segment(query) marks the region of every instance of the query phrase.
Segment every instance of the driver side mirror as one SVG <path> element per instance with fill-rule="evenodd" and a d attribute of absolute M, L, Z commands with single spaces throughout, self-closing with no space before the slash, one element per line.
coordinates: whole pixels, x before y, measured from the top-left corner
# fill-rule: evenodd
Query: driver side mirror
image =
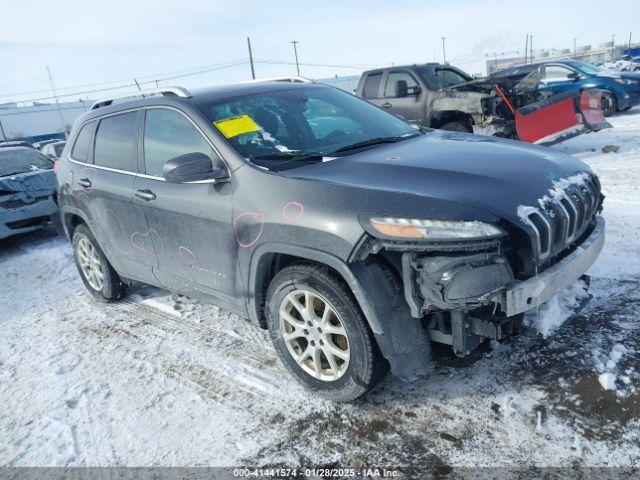
<path fill-rule="evenodd" d="M 572 72 L 568 74 L 567 73 L 567 78 L 570 79 L 575 80 L 573 81 L 580 79 L 581 77 L 582 76 L 578 73 L 576 72 Z"/>
<path fill-rule="evenodd" d="M 398 80 L 396 83 L 396 98 L 403 98 L 409 96 L 419 95 L 420 91 L 421 91 L 420 87 L 416 85 L 411 87 L 408 87 L 407 81 L 403 80 Z"/>
<path fill-rule="evenodd" d="M 163 167 L 163 175 L 166 181 L 172 183 L 184 183 L 209 180 L 213 180 L 214 183 L 227 181 L 229 177 L 227 170 L 224 166 L 219 166 L 214 168 L 211 158 L 205 154 L 199 152 L 195 152 L 178 156 L 171 159 L 166 162 Z"/>
<path fill-rule="evenodd" d="M 404 80 L 398 80 L 396 83 L 396 97 L 399 98 L 407 97 L 408 95 L 408 86 L 406 81 Z"/>

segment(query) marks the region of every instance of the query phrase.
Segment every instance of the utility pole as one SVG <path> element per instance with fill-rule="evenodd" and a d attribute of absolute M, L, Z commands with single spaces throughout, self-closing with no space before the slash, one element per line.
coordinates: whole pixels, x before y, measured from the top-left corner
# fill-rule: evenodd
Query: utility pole
<path fill-rule="evenodd" d="M 574 38 L 573 41 L 573 57 L 575 58 L 576 56 L 577 48 L 576 46 L 577 38 Z"/>
<path fill-rule="evenodd" d="M 255 80 L 255 71 L 251 45 L 250 38 L 251 37 L 247 37 L 247 42 L 249 57 L 251 71 L 252 79 Z"/>
<path fill-rule="evenodd" d="M 524 52 L 524 63 L 526 66 L 527 62 L 528 48 L 529 38 L 529 34 L 526 34 L 526 40 Z"/>
<path fill-rule="evenodd" d="M 531 63 L 535 62 L 534 61 L 533 44 L 533 35 L 530 35 L 530 55 Z"/>
<path fill-rule="evenodd" d="M 632 32 L 629 33 L 628 48 L 628 52 L 627 52 L 630 56 L 631 44 Z"/>
<path fill-rule="evenodd" d="M 50 82 L 58 113 L 62 129 L 63 134 L 65 139 L 67 138 L 67 134 L 65 125 L 57 94 L 52 76 L 49 67 L 47 67 L 47 70 Z"/>
<path fill-rule="evenodd" d="M 446 37 L 441 37 L 442 42 L 443 58 L 443 63 L 447 64 L 446 63 L 446 58 L 445 43 Z"/>
<path fill-rule="evenodd" d="M 294 40 L 289 43 L 293 44 L 295 59 L 296 63 L 297 75 L 300 76 L 300 72 L 298 58 L 297 49 L 297 45 L 299 42 Z"/>

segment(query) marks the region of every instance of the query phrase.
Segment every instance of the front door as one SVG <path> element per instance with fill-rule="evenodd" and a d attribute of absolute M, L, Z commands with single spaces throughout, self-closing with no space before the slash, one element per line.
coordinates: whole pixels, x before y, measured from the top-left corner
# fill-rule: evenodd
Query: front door
<path fill-rule="evenodd" d="M 164 181 L 162 169 L 167 160 L 180 155 L 198 152 L 206 154 L 215 162 L 221 161 L 209 142 L 185 114 L 175 109 L 162 107 L 145 108 L 143 143 L 144 175 L 135 179 L 134 201 L 144 209 L 158 260 L 156 276 L 162 285 L 169 289 L 196 296 L 200 293 L 215 297 L 219 305 L 235 310 L 238 303 L 235 299 L 235 260 L 238 247 L 232 228 L 232 183 L 216 184 L 210 182 L 177 184 Z"/>
<path fill-rule="evenodd" d="M 423 117 L 423 113 L 421 100 L 421 96 L 426 94 L 426 92 L 418 92 L 419 84 L 409 72 L 402 70 L 397 71 L 390 71 L 386 77 L 386 81 L 383 93 L 384 97 L 380 106 L 414 124 L 421 124 Z M 399 95 L 399 84 L 404 84 L 404 91 L 409 93 L 405 95 Z"/>
<path fill-rule="evenodd" d="M 549 94 L 557 94 L 569 91 L 574 91 L 580 88 L 579 79 L 573 76 L 580 74 L 578 72 L 566 66 L 557 64 L 543 65 L 542 76 L 538 87 L 541 92 L 545 92 Z"/>

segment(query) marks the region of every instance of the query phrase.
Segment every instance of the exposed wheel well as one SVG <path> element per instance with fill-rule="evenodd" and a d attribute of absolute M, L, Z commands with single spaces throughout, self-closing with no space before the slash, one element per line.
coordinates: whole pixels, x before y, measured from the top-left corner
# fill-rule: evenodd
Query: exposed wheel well
<path fill-rule="evenodd" d="M 261 328 L 267 328 L 264 312 L 264 308 L 267 290 L 273 278 L 279 271 L 288 266 L 296 263 L 316 265 L 325 267 L 339 278 L 343 279 L 342 275 L 337 271 L 324 263 L 298 256 L 281 253 L 269 253 L 261 256 L 257 271 L 257 277 L 255 280 L 255 298 L 258 315 L 258 320 Z"/>
<path fill-rule="evenodd" d="M 73 232 L 78 225 L 86 223 L 79 215 L 73 214 L 65 214 L 65 226 L 69 236 L 70 241 L 73 236 Z"/>
<path fill-rule="evenodd" d="M 462 123 L 467 127 L 469 131 L 472 131 L 473 122 L 473 118 L 470 114 L 460 111 L 453 110 L 451 111 L 443 111 L 434 113 L 431 118 L 430 125 L 428 125 L 432 128 L 439 128 L 447 123 L 454 122 L 458 122 Z"/>

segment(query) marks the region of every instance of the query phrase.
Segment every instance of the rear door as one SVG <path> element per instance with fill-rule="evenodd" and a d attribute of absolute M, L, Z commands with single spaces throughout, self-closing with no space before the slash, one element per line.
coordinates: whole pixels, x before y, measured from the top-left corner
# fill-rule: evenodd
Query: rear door
<path fill-rule="evenodd" d="M 377 106 L 381 106 L 384 101 L 382 97 L 382 90 L 383 70 L 378 72 L 373 72 L 366 74 L 363 87 L 361 93 L 362 98 Z"/>
<path fill-rule="evenodd" d="M 216 303 L 233 309 L 238 302 L 234 300 L 235 272 L 237 245 L 232 228 L 232 187 L 231 183 L 217 184 L 210 182 L 186 183 L 179 184 L 166 182 L 163 177 L 163 165 L 171 158 L 188 153 L 200 152 L 209 156 L 215 164 L 222 161 L 209 141 L 185 113 L 171 107 L 149 107 L 144 110 L 142 151 L 144 172 L 135 180 L 135 202 L 144 209 L 152 235 L 159 240 L 155 243 L 158 262 L 156 276 L 165 287 L 189 294 L 204 293 L 217 299 Z"/>
<path fill-rule="evenodd" d="M 138 135 L 140 116 L 138 109 L 102 117 L 95 126 L 95 137 L 89 137 L 93 140 L 85 151 L 87 136 L 92 134 L 91 129 L 86 136 L 81 130 L 70 158 L 78 163 L 74 169 L 74 198 L 90 219 L 90 228 L 112 264 L 119 274 L 132 279 L 154 283 L 152 268 L 156 263 L 155 253 L 148 234 L 148 227 L 143 212 L 133 204 L 133 188 L 138 164 Z M 90 152 L 86 157 L 92 160 L 82 163 L 73 155 L 84 156 L 86 151 Z M 91 128 L 95 125 L 89 124 L 86 128 Z"/>

